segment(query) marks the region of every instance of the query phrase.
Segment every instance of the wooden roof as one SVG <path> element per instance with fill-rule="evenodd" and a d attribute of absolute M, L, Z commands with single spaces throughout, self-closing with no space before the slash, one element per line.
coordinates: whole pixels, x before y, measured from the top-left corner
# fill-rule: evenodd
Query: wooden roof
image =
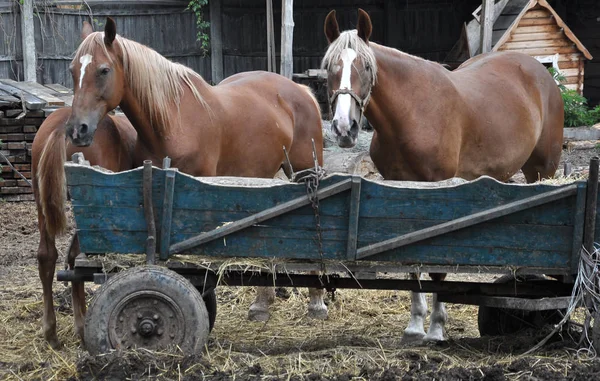
<path fill-rule="evenodd" d="M 593 58 L 589 52 L 555 11 L 546 0 L 516 0 L 508 2 L 502 13 L 494 25 L 494 30 L 492 38 L 492 51 L 497 51 L 510 37 L 512 32 L 518 25 L 520 21 L 526 12 L 538 5 L 544 8 L 550 12 L 554 18 L 558 26 L 561 27 L 566 37 L 575 44 L 579 51 L 589 60 Z M 514 12 L 521 6 L 523 7 L 519 13 Z M 507 25 L 506 29 L 502 30 L 502 24 Z M 497 28 L 495 27 L 500 23 Z"/>

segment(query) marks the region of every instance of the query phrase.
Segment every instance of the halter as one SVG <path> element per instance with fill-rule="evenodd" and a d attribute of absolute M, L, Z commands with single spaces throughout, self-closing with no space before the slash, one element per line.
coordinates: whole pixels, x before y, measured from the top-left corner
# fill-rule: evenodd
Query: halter
<path fill-rule="evenodd" d="M 343 89 L 339 89 L 334 91 L 330 99 L 330 105 L 333 105 L 337 99 L 339 95 L 346 94 L 350 95 L 356 102 L 359 106 L 361 110 L 361 117 L 370 100 L 371 94 L 371 89 L 365 98 L 361 99 L 358 94 L 357 94 L 351 89 L 345 88 Z"/>

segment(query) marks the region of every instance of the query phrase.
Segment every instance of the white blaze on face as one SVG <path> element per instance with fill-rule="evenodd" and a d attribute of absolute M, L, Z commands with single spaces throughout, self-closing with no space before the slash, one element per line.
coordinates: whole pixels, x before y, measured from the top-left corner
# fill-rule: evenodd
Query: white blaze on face
<path fill-rule="evenodd" d="M 85 54 L 87 55 L 81 56 L 79 62 L 80 60 L 81 66 L 80 71 L 79 88 L 83 87 L 82 86 L 82 82 L 85 74 L 86 68 L 92 61 L 92 56 L 89 54 Z"/>
<path fill-rule="evenodd" d="M 337 101 L 334 119 L 338 121 L 338 126 L 349 128 L 350 126 L 350 111 L 352 103 L 352 97 L 348 94 L 340 94 L 337 99 Z M 352 49 L 348 48 L 341 52 L 341 57 L 343 65 L 340 85 L 340 89 L 351 89 L 351 80 L 352 66 L 353 62 L 357 56 L 357 53 Z"/>

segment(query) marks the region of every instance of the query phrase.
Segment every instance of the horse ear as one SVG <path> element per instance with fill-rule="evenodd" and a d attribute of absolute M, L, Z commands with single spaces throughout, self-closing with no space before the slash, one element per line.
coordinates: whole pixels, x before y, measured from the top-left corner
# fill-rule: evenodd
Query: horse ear
<path fill-rule="evenodd" d="M 332 9 L 329 13 L 326 18 L 324 26 L 324 31 L 329 43 L 331 43 L 339 37 L 340 33 L 339 27 L 338 23 L 336 19 L 336 11 Z"/>
<path fill-rule="evenodd" d="M 372 25 L 371 20 L 368 14 L 363 10 L 359 8 L 358 11 L 358 21 L 357 30 L 358 36 L 366 42 L 368 42 L 372 32 Z"/>
<path fill-rule="evenodd" d="M 113 42 L 116 36 L 116 25 L 115 21 L 111 18 L 107 16 L 107 19 L 104 32 L 104 41 L 106 45 L 110 46 Z"/>
<path fill-rule="evenodd" d="M 83 40 L 94 31 L 91 24 L 87 21 L 83 21 L 83 25 L 80 36 L 81 38 L 81 40 Z"/>

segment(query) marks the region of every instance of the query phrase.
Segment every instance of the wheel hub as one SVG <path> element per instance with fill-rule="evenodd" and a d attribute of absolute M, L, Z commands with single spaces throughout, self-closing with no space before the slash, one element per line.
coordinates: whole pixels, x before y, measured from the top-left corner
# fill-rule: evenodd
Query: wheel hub
<path fill-rule="evenodd" d="M 138 330 L 142 336 L 147 337 L 149 337 L 156 333 L 156 325 L 152 320 L 148 319 L 144 319 L 138 326 Z"/>
<path fill-rule="evenodd" d="M 112 348 L 124 348 L 140 346 L 152 349 L 161 349 L 171 346 L 177 346 L 185 338 L 185 319 L 180 309 L 173 299 L 159 292 L 153 291 L 138 291 L 123 299 L 116 307 L 109 320 L 109 337 Z"/>

